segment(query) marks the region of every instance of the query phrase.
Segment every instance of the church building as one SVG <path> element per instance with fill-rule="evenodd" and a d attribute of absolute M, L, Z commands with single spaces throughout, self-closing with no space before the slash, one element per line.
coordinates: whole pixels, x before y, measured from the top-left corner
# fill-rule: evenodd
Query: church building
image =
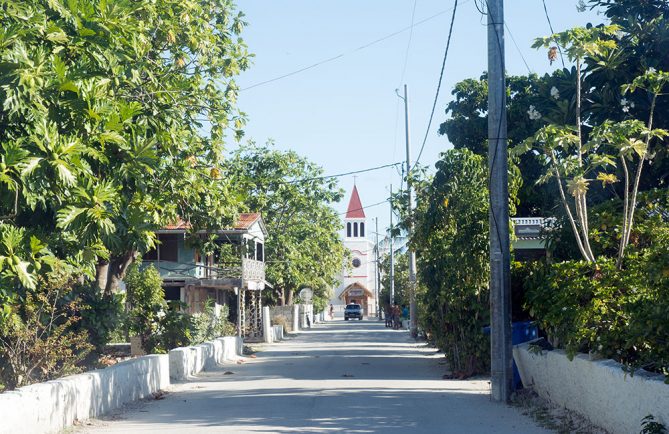
<path fill-rule="evenodd" d="M 375 282 L 376 266 L 374 248 L 374 243 L 367 237 L 373 235 L 370 230 L 357 188 L 354 184 L 344 222 L 344 232 L 343 243 L 350 253 L 350 262 L 344 265 L 340 279 L 341 285 L 335 289 L 335 294 L 331 301 L 337 314 L 341 314 L 345 305 L 351 303 L 361 304 L 364 316 L 375 316 L 377 307 Z"/>

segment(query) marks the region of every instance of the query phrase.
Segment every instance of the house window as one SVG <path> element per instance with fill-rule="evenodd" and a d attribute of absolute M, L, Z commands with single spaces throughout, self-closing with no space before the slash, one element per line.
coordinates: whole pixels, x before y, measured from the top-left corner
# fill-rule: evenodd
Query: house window
<path fill-rule="evenodd" d="M 143 255 L 143 260 L 148 261 L 156 261 L 158 258 L 158 252 L 157 248 L 154 248 L 150 250 Z"/>
<path fill-rule="evenodd" d="M 178 247 L 179 235 L 175 234 L 164 234 L 159 236 L 160 245 L 159 248 L 159 261 L 165 261 L 178 262 Z"/>
<path fill-rule="evenodd" d="M 347 237 L 351 237 L 352 233 L 351 223 L 349 221 L 347 224 Z"/>
<path fill-rule="evenodd" d="M 256 244 L 256 260 L 260 261 L 264 261 L 264 248 L 263 243 L 259 242 L 257 243 Z"/>
<path fill-rule="evenodd" d="M 354 223 L 353 224 L 353 229 L 354 237 L 358 237 L 358 223 L 356 222 Z"/>
<path fill-rule="evenodd" d="M 360 236 L 363 237 L 365 236 L 365 226 L 364 222 L 361 222 L 360 225 Z"/>

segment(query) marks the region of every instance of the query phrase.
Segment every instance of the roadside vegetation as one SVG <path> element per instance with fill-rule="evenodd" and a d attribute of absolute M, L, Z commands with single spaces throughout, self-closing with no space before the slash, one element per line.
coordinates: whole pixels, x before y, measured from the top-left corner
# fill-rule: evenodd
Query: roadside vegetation
<path fill-rule="evenodd" d="M 140 271 L 137 259 L 157 245 L 155 231 L 180 219 L 190 223 L 192 231 L 229 228 L 241 211 L 262 212 L 270 228 L 268 277 L 277 283 L 277 294 L 269 299 L 291 303 L 295 292 L 307 285 L 313 288 L 321 308 L 344 257 L 336 241 L 340 222 L 330 205 L 342 197 L 334 181 L 325 179 L 297 182 L 303 177 L 321 177 L 323 169 L 297 155 L 242 143 L 246 115 L 236 107 L 238 89 L 234 77 L 250 66 L 252 58 L 241 36 L 245 25 L 244 16 L 230 0 L 175 1 L 0 0 L 0 207 L 0 390 L 54 378 L 97 365 L 97 357 L 109 342 L 139 335 L 147 350 L 160 352 L 232 331 L 224 311 L 218 323 L 208 305 L 202 314 L 188 315 L 182 305 L 166 304 L 158 272 L 150 267 Z M 241 149 L 228 158 L 224 152 L 236 143 Z"/>
<path fill-rule="evenodd" d="M 539 38 L 533 46 L 548 51 L 548 61 L 557 68 L 552 74 L 508 77 L 509 145 L 511 149 L 510 190 L 511 211 L 520 217 L 554 217 L 555 225 L 546 232 L 548 257 L 538 262 L 513 265 L 512 287 L 517 291 L 514 316 L 535 319 L 552 344 L 569 352 L 592 352 L 621 361 L 630 371 L 641 368 L 669 375 L 667 300 L 669 296 L 669 197 L 667 192 L 669 108 L 669 61 L 663 48 L 669 41 L 669 6 L 663 1 L 588 0 L 581 6 L 602 9 L 608 21 Z M 445 351 L 455 375 L 464 376 L 489 371 L 489 344 L 480 330 L 488 324 L 488 308 L 487 117 L 487 76 L 465 80 L 456 85 L 439 133 L 445 134 L 456 149 L 443 153 L 435 175 L 427 177 L 422 172 L 413 174 L 417 191 L 416 229 L 410 242 L 418 254 L 420 322 L 428 337 Z M 396 195 L 397 208 L 405 216 L 406 197 L 402 191 Z M 408 225 L 405 217 L 399 227 Z"/>

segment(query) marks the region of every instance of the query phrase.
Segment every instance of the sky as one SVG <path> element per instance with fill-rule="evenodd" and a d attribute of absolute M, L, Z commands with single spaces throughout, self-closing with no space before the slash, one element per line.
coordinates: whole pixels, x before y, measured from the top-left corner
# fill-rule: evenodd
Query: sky
<path fill-rule="evenodd" d="M 459 0 L 451 43 L 432 126 L 427 128 L 439 77 L 454 1 L 416 0 L 238 0 L 238 8 L 245 13 L 248 24 L 242 36 L 254 57 L 252 67 L 236 79 L 241 89 L 238 105 L 249 117 L 245 137 L 261 144 L 271 139 L 279 149 L 291 149 L 322 166 L 326 175 L 337 174 L 400 162 L 405 159 L 404 104 L 394 91 L 408 85 L 412 160 L 416 158 L 427 131 L 427 139 L 420 163 L 434 167 L 440 153 L 451 148 L 447 138 L 436 133 L 445 118 L 444 108 L 452 98 L 451 91 L 456 83 L 467 78 L 478 78 L 487 68 L 487 27 L 473 0 Z M 514 75 L 551 72 L 560 62 L 549 65 L 545 51 L 530 48 L 534 38 L 551 34 L 541 0 L 505 0 L 506 37 L 505 42 L 507 72 Z M 344 214 L 355 180 L 369 222 L 378 217 L 381 233 L 389 224 L 388 204 L 369 206 L 387 200 L 390 183 L 396 190 L 402 181 L 398 169 L 388 168 L 338 179 L 346 192 L 345 199 L 334 207 Z M 604 21 L 604 17 L 596 11 L 577 12 L 577 0 L 545 0 L 554 31 L 558 32 L 571 27 Z M 337 59 L 261 86 L 257 84 L 334 57 Z M 411 26 L 413 16 L 414 27 L 363 48 L 359 48 Z"/>

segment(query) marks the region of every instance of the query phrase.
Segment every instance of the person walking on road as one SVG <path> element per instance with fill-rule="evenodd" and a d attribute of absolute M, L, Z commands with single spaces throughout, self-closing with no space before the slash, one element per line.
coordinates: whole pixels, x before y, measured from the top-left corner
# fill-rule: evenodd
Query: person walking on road
<path fill-rule="evenodd" d="M 401 317 L 401 312 L 400 308 L 396 303 L 393 307 L 392 311 L 393 321 L 393 329 L 398 330 L 401 326 L 401 320 L 400 315 Z"/>

